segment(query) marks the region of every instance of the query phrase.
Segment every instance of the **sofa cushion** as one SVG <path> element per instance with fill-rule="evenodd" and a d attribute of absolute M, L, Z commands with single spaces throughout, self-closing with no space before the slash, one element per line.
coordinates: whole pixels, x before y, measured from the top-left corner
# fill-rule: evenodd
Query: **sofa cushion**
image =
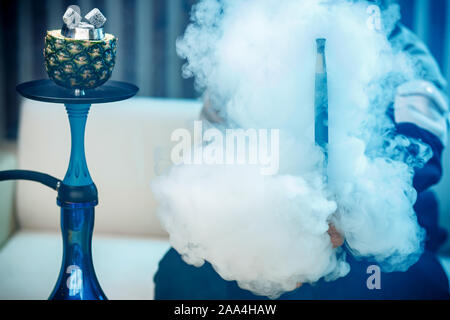
<path fill-rule="evenodd" d="M 15 183 L 14 181 L 4 181 L 0 183 L 0 249 L 6 241 L 11 233 L 13 229 L 14 224 L 13 211 L 13 203 Z M 11 170 L 16 168 L 16 157 L 14 152 L 8 148 L 0 147 L 0 171 L 5 170 Z"/>
<path fill-rule="evenodd" d="M 98 279 L 108 299 L 132 299 L 136 300 L 153 299 L 154 293 L 153 277 L 156 272 L 160 260 L 169 248 L 168 242 L 164 240 L 153 239 L 98 236 L 94 234 L 93 245 L 93 259 Z M 47 233 L 31 231 L 21 231 L 16 233 L 0 252 L 0 300 L 7 299 L 25 299 L 38 300 L 47 299 L 56 283 L 62 259 L 62 241 L 59 233 Z"/>

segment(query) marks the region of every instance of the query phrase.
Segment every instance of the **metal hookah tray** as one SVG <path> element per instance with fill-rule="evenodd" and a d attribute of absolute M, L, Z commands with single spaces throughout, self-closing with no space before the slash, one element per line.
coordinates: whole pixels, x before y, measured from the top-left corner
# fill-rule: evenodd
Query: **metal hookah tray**
<path fill-rule="evenodd" d="M 75 90 L 67 89 L 57 85 L 50 79 L 38 80 L 24 83 L 17 86 L 17 91 L 24 97 L 34 100 L 46 102 L 68 104 L 94 104 L 115 102 L 128 99 L 136 95 L 139 90 L 138 87 L 132 84 L 124 82 L 110 80 L 100 87 L 89 90 L 85 90 L 84 95 L 80 96 L 75 95 Z"/>

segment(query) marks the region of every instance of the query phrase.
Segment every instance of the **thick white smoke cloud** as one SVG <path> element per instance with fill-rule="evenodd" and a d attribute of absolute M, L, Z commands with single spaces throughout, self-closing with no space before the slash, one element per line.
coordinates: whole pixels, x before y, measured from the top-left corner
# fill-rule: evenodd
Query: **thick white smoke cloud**
<path fill-rule="evenodd" d="M 253 166 L 178 166 L 152 184 L 152 188 L 161 204 L 159 214 L 162 223 L 169 233 L 172 245 L 188 263 L 199 266 L 208 260 L 225 280 L 236 280 L 242 288 L 274 298 L 287 291 L 293 290 L 298 282 L 315 282 L 324 276 L 328 281 L 347 275 L 349 268 L 341 249 L 333 249 L 327 231 L 329 223 L 333 223 L 345 237 L 348 247 L 355 256 L 372 258 L 387 271 L 405 270 L 416 261 L 422 250 L 423 231 L 419 228 L 413 208 L 417 194 L 412 186 L 413 168 L 429 158 L 429 150 L 414 141 L 388 134 L 393 125 L 386 112 L 394 97 L 396 86 L 416 76 L 407 56 L 391 47 L 387 37 L 399 15 L 395 6 L 384 12 L 380 31 L 369 22 L 374 20 L 368 12 L 369 3 L 361 1 L 273 0 L 203 0 L 193 8 L 191 23 L 177 46 L 180 56 L 188 60 L 184 68 L 185 77 L 194 76 L 198 90 L 208 92 L 221 116 L 242 128 L 280 128 L 280 170 L 277 176 L 264 176 Z M 326 185 L 320 166 L 324 156 L 314 142 L 314 83 L 316 52 L 315 38 L 326 38 L 329 97 L 330 134 L 328 180 Z M 418 144 L 419 156 L 413 157 L 407 151 L 410 144 Z"/>

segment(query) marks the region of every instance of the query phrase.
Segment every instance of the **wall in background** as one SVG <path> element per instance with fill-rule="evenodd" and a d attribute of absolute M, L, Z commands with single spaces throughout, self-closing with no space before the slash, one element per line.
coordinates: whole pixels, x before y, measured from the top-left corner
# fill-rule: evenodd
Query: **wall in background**
<path fill-rule="evenodd" d="M 181 77 L 182 60 L 177 57 L 175 43 L 178 36 L 182 35 L 189 21 L 190 8 L 197 0 L 0 0 L 0 37 L 2 41 L 4 57 L 0 61 L 5 69 L 2 73 L 8 81 L 0 81 L 0 88 L 5 90 L 6 95 L 0 95 L 0 131 L 3 126 L 9 139 L 15 139 L 17 131 L 18 109 L 17 104 L 18 98 L 14 87 L 18 83 L 47 77 L 44 66 L 43 51 L 45 32 L 52 29 L 60 29 L 62 25 L 62 16 L 68 5 L 75 4 L 80 6 L 84 15 L 95 7 L 99 8 L 109 20 L 105 26 L 106 31 L 119 37 L 119 43 L 116 66 L 112 79 L 117 80 L 125 80 L 136 84 L 141 88 L 139 95 L 178 98 L 192 98 L 196 96 L 192 80 L 186 80 Z M 6 109 L 2 114 L 1 108 Z"/>
<path fill-rule="evenodd" d="M 175 43 L 176 38 L 181 35 L 189 21 L 190 8 L 197 0 L 0 0 L 0 136 L 6 136 L 11 139 L 15 139 L 17 130 L 17 122 L 19 114 L 18 98 L 14 88 L 17 83 L 46 77 L 42 53 L 45 30 L 61 28 L 61 17 L 66 7 L 71 4 L 78 4 L 85 13 L 95 7 L 100 8 L 111 22 L 106 26 L 107 31 L 120 37 L 117 65 L 112 79 L 134 82 L 141 88 L 140 95 L 179 98 L 192 98 L 196 96 L 192 81 L 182 79 L 180 69 L 183 62 L 176 56 Z M 401 6 L 403 23 L 418 34 L 429 47 L 441 67 L 446 78 L 450 80 L 450 0 L 384 0 L 388 2 L 398 2 Z M 450 231 L 450 146 L 445 153 L 443 162 L 445 171 L 444 179 L 435 189 L 439 196 L 441 207 L 441 223 Z M 450 254 L 450 240 L 444 250 Z"/>
<path fill-rule="evenodd" d="M 5 103 L 3 103 L 4 92 L 5 84 L 5 76 L 3 60 L 4 61 L 3 39 L 3 32 L 0 31 L 0 139 L 5 136 L 6 129 L 5 128 L 6 122 L 4 118 L 6 112 L 5 107 Z M 3 18 L 1 12 L 0 13 L 0 18 Z M 0 28 L 2 27 L 0 22 Z"/>

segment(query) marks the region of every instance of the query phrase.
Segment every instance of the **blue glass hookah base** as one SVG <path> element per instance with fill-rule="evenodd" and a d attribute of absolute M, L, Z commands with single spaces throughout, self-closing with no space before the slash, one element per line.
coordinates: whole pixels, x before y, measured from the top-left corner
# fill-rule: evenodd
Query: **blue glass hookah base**
<path fill-rule="evenodd" d="M 61 208 L 61 224 L 63 244 L 63 260 L 59 276 L 54 289 L 49 298 L 57 300 L 103 300 L 107 299 L 100 286 L 94 270 L 91 247 L 95 215 L 95 207 L 98 203 L 97 191 L 88 170 L 85 156 L 84 143 L 84 133 L 89 111 L 91 104 L 114 102 L 125 100 L 134 96 L 138 92 L 139 88 L 129 83 L 114 81 L 109 81 L 101 87 L 91 90 L 86 90 L 83 95 L 74 95 L 75 91 L 58 86 L 50 80 L 38 80 L 17 85 L 17 91 L 23 96 L 30 99 L 39 101 L 65 104 L 69 118 L 72 138 L 71 156 L 68 171 L 58 191 L 58 204 Z"/>
<path fill-rule="evenodd" d="M 95 214 L 94 209 L 98 202 L 94 202 L 82 204 L 65 204 L 58 202 L 61 207 L 61 227 L 63 242 L 63 259 L 59 277 L 53 291 L 48 299 L 55 300 L 106 300 L 107 298 L 101 288 L 94 270 L 91 248 Z"/>

